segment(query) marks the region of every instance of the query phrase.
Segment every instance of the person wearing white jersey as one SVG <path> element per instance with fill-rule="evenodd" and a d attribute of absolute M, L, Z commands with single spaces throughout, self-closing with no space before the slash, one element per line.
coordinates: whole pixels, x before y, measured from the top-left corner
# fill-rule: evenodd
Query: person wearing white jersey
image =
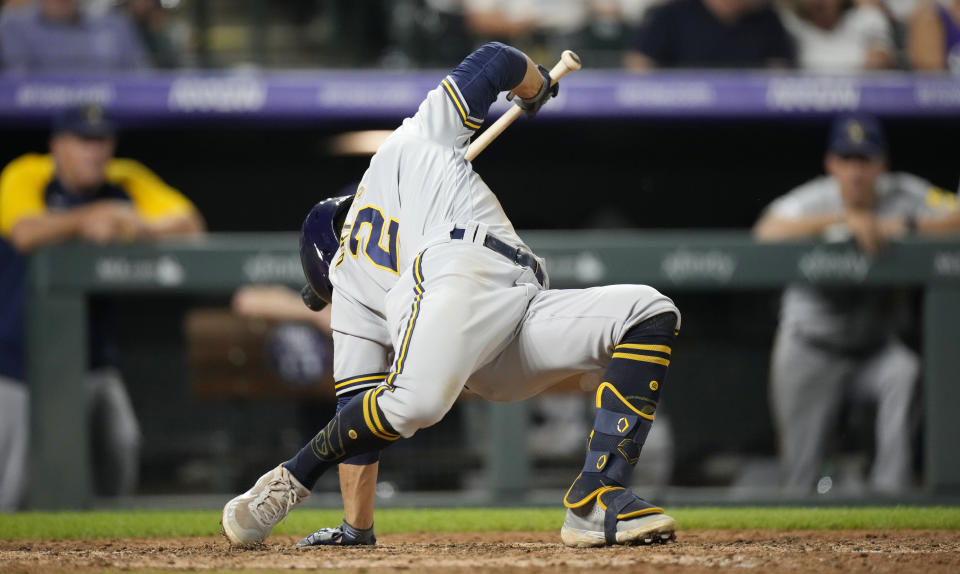
<path fill-rule="evenodd" d="M 675 521 L 625 488 L 652 423 L 681 318 L 674 302 L 648 286 L 623 285 L 577 290 L 550 290 L 544 264 L 519 238 L 495 196 L 464 157 L 472 134 L 482 126 L 491 103 L 504 90 L 531 116 L 558 91 L 545 70 L 516 49 L 494 41 L 473 52 L 425 98 L 418 111 L 386 140 L 372 159 L 355 195 L 320 201 L 305 221 L 301 249 L 310 295 L 331 303 L 336 388 L 357 391 L 321 432 L 290 459 L 263 475 L 250 490 L 226 503 L 221 522 L 224 534 L 233 545 L 260 544 L 287 513 L 307 496 L 321 474 L 351 457 L 375 452 L 442 419 L 466 385 L 479 396 L 496 401 L 523 400 L 576 373 L 606 369 L 596 395 L 597 412 L 583 467 L 563 499 L 568 511 L 560 535 L 568 546 L 662 542 L 674 538 Z"/>
<path fill-rule="evenodd" d="M 781 316 L 771 360 L 771 401 L 774 421 L 778 431 L 783 485 L 789 491 L 803 494 L 813 490 L 830 433 L 834 430 L 844 398 L 877 403 L 876 452 L 870 478 L 871 488 L 881 492 L 899 492 L 910 486 L 912 453 L 909 418 L 920 366 L 918 356 L 896 337 L 898 320 L 905 310 L 898 291 L 836 288 L 798 284 L 789 286 L 783 294 Z M 852 236 L 867 255 L 874 256 L 886 242 L 908 234 L 945 234 L 960 231 L 960 216 L 956 196 L 910 174 L 887 172 L 885 139 L 877 118 L 865 115 L 844 115 L 834 121 L 825 162 L 828 175 L 816 178 L 780 197 L 767 208 L 753 230 L 758 241 L 780 241 L 803 238 Z"/>

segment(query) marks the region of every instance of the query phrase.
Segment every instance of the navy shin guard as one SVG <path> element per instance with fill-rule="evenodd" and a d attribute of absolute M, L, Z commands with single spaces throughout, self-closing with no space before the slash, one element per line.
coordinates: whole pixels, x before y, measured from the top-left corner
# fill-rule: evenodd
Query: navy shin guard
<path fill-rule="evenodd" d="M 652 424 L 670 361 L 677 317 L 672 313 L 665 313 L 649 319 L 630 329 L 616 347 L 596 394 L 596 414 L 593 428 L 588 442 L 586 459 L 580 474 L 571 486 L 564 498 L 565 505 L 570 508 L 580 507 L 611 490 L 626 487 Z"/>
<path fill-rule="evenodd" d="M 308 489 L 312 489 L 319 477 L 332 467 L 345 459 L 366 453 L 377 451 L 391 444 L 400 437 L 388 422 L 377 404 L 376 397 L 386 387 L 378 387 L 353 397 L 314 438 L 284 465 L 302 485 Z"/>

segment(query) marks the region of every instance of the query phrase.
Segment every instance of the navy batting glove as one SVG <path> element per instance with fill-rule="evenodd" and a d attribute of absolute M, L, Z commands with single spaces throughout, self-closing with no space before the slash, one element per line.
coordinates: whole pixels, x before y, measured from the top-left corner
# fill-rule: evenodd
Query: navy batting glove
<path fill-rule="evenodd" d="M 534 117 L 541 107 L 552 97 L 558 96 L 559 88 L 559 81 L 551 86 L 551 79 L 548 70 L 540 64 L 537 67 L 543 78 L 543 82 L 538 93 L 530 98 L 514 98 L 515 93 L 511 91 L 508 95 L 507 99 L 517 104 L 525 113 L 530 118 Z"/>

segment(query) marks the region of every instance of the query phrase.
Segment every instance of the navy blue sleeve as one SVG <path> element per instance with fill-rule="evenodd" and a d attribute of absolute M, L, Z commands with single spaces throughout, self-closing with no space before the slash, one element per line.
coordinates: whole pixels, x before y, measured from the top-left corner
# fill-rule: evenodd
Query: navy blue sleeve
<path fill-rule="evenodd" d="M 527 61 L 525 55 L 517 49 L 499 42 L 489 42 L 472 53 L 450 74 L 469 107 L 469 115 L 479 119 L 484 119 L 490 106 L 496 99 L 500 92 L 512 89 L 521 83 L 527 70 Z"/>

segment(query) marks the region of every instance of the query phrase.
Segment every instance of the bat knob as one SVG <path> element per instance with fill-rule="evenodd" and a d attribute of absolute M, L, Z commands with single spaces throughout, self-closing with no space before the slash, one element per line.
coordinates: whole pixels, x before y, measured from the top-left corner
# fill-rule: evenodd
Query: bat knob
<path fill-rule="evenodd" d="M 580 58 L 576 53 L 570 50 L 566 50 L 562 53 L 561 58 L 562 62 L 572 71 L 580 70 L 582 66 Z"/>

